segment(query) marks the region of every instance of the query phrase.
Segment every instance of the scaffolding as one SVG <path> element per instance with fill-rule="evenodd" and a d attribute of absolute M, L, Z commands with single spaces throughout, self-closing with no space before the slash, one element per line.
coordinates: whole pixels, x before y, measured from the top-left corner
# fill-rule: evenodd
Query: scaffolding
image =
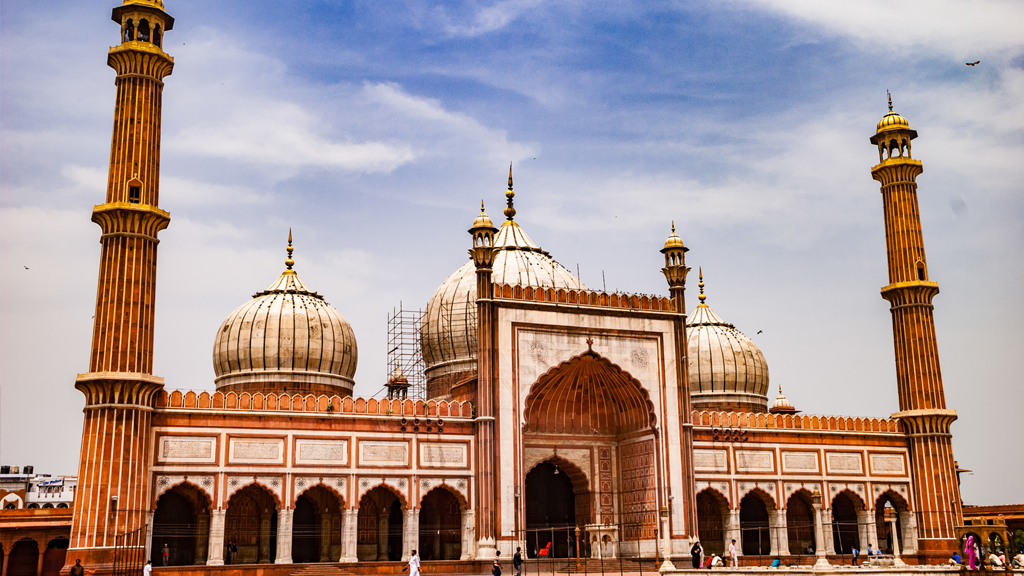
<path fill-rule="evenodd" d="M 401 303 L 388 317 L 388 380 L 385 386 L 389 398 L 426 399 L 426 383 L 422 353 L 420 333 L 424 310 L 406 310 Z"/>

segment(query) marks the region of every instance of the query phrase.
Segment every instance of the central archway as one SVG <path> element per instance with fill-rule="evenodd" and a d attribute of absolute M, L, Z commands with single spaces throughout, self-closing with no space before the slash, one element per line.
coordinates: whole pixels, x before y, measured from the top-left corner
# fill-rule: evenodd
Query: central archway
<path fill-rule="evenodd" d="M 528 551 L 548 551 L 541 556 L 552 558 L 558 557 L 565 558 L 570 556 L 570 542 L 569 533 L 578 523 L 577 512 L 577 489 L 566 465 L 562 467 L 551 461 L 540 462 L 525 476 L 527 547 Z M 581 483 L 578 478 L 576 484 L 582 483 L 585 492 L 586 480 L 584 476 Z M 575 476 L 583 476 L 577 470 Z"/>

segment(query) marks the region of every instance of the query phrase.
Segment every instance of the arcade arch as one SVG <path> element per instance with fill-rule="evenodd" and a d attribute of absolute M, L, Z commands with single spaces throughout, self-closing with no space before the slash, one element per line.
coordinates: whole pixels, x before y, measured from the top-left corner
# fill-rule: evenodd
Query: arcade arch
<path fill-rule="evenodd" d="M 400 496 L 386 485 L 379 485 L 366 493 L 360 500 L 357 521 L 357 558 L 361 561 L 396 561 L 402 558 L 403 548 L 402 544 L 403 530 L 403 501 Z"/>
<path fill-rule="evenodd" d="M 864 510 L 864 505 L 862 501 L 848 490 L 844 490 L 834 497 L 831 504 L 833 540 L 834 549 L 836 554 L 851 554 L 853 548 L 861 549 L 860 534 L 858 512 Z"/>
<path fill-rule="evenodd" d="M 458 560 L 462 554 L 462 514 L 465 510 L 464 502 L 445 485 L 432 488 L 421 500 L 419 512 L 419 527 L 418 550 L 421 560 Z"/>
<path fill-rule="evenodd" d="M 769 495 L 760 490 L 755 489 L 747 493 L 740 501 L 740 525 L 742 549 L 744 555 L 767 555 L 771 553 L 771 537 L 769 525 L 769 509 L 775 510 L 774 502 Z"/>
<path fill-rule="evenodd" d="M 706 554 L 714 553 L 720 555 L 724 554 L 725 548 L 727 518 L 729 511 L 728 503 L 722 493 L 710 488 L 706 488 L 697 494 L 696 500 L 698 528 L 698 537 Z"/>
<path fill-rule="evenodd" d="M 277 538 L 278 510 L 280 506 L 275 495 L 263 486 L 254 483 L 241 488 L 232 495 L 228 503 L 225 520 L 225 543 L 231 549 L 236 546 L 238 551 L 225 558 L 225 562 L 233 564 L 258 563 L 273 563 L 277 553 Z"/>
<path fill-rule="evenodd" d="M 896 522 L 897 540 L 901 552 L 906 550 L 903 534 L 903 517 L 908 511 L 907 501 L 892 491 L 886 491 L 875 501 L 875 525 L 878 537 L 878 547 L 885 553 L 893 554 L 893 537 L 891 524 L 885 521 L 885 507 L 896 509 Z"/>
<path fill-rule="evenodd" d="M 791 495 L 787 502 L 786 511 L 787 533 L 789 549 L 792 554 L 813 554 L 817 549 L 817 543 L 815 537 L 814 511 L 810 493 L 805 488 Z"/>
<path fill-rule="evenodd" d="M 309 488 L 297 497 L 293 513 L 292 528 L 292 559 L 294 563 L 329 562 L 338 562 L 341 556 L 341 535 L 343 502 L 337 494 L 322 484 L 318 484 Z"/>
<path fill-rule="evenodd" d="M 165 543 L 168 548 L 168 565 L 176 566 L 204 564 L 207 559 L 211 503 L 205 492 L 199 488 L 187 482 L 174 486 L 159 496 L 153 518 L 153 557 L 158 558 Z"/>

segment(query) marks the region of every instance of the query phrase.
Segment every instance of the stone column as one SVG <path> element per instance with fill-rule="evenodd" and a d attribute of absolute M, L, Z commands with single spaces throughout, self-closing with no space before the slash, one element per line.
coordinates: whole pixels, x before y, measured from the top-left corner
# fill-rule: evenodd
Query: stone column
<path fill-rule="evenodd" d="M 388 560 L 389 521 L 389 513 L 385 513 L 378 516 L 378 548 L 377 561 L 384 561 Z"/>
<path fill-rule="evenodd" d="M 825 550 L 827 554 L 832 555 L 836 554 L 835 548 L 831 510 L 822 510 L 821 513 L 824 536 L 824 540 Z"/>
<path fill-rule="evenodd" d="M 358 523 L 358 510 L 354 508 L 343 509 L 342 536 L 342 548 L 340 562 L 358 562 L 357 551 Z"/>
<path fill-rule="evenodd" d="M 6 576 L 8 572 L 8 567 L 10 556 L 10 552 L 13 548 L 13 543 L 4 542 L 3 544 L 5 553 L 3 554 L 2 568 L 0 568 L 0 575 Z"/>
<path fill-rule="evenodd" d="M 147 524 L 145 550 L 145 560 L 152 560 L 152 544 L 154 525 L 154 521 L 155 511 L 148 511 L 146 517 Z M 6 570 L 2 575 L 6 576 Z"/>
<path fill-rule="evenodd" d="M 736 510 L 727 510 L 725 514 L 724 545 L 724 550 L 728 550 L 729 545 L 734 538 L 737 542 L 737 551 L 742 554 L 743 545 L 742 536 L 740 528 L 740 512 L 737 508 Z"/>
<path fill-rule="evenodd" d="M 829 569 L 830 565 L 826 556 L 827 547 L 825 544 L 825 539 L 823 523 L 823 516 L 825 513 L 821 508 L 821 493 L 816 490 L 812 497 L 813 514 L 815 526 L 815 546 L 814 546 L 816 558 L 815 569 Z"/>
<path fill-rule="evenodd" d="M 769 522 L 771 538 L 771 554 L 782 556 L 790 555 L 788 543 L 788 528 L 786 510 L 769 510 Z"/>
<path fill-rule="evenodd" d="M 857 513 L 859 544 L 862 554 L 866 554 L 868 544 L 871 544 L 872 550 L 878 550 L 879 544 L 877 525 L 873 511 L 867 510 L 858 510 Z"/>
<path fill-rule="evenodd" d="M 321 532 L 320 551 L 319 562 L 327 562 L 331 561 L 331 515 L 329 510 L 323 510 L 321 517 Z"/>
<path fill-rule="evenodd" d="M 292 549 L 292 527 L 293 509 L 284 508 L 278 511 L 277 551 L 277 556 L 275 560 L 275 564 L 292 564 L 292 559 L 291 551 Z"/>
<path fill-rule="evenodd" d="M 671 552 L 671 538 L 669 532 L 669 513 L 668 508 L 663 506 L 660 511 L 661 517 L 661 531 L 663 546 L 663 562 L 659 569 L 660 573 L 674 572 L 676 569 L 670 558 Z M 579 542 L 577 542 L 577 547 L 579 546 Z"/>
<path fill-rule="evenodd" d="M 403 511 L 403 543 L 402 562 L 408 561 L 411 557 L 411 551 L 417 548 L 418 544 L 419 528 L 419 523 L 418 510 L 414 508 L 410 508 Z"/>
<path fill-rule="evenodd" d="M 917 553 L 917 528 L 916 515 L 909 511 L 899 511 L 900 524 L 902 525 L 903 543 L 902 553 L 906 555 L 912 555 Z"/>
<path fill-rule="evenodd" d="M 461 555 L 460 560 L 471 560 L 475 558 L 473 547 L 475 540 L 475 535 L 474 514 L 472 510 L 462 510 L 462 536 Z"/>
<path fill-rule="evenodd" d="M 266 563 L 270 562 L 270 531 L 272 511 L 265 510 L 261 514 L 260 531 L 260 535 L 258 543 L 258 562 L 262 563 Z M 233 558 L 231 562 L 236 564 L 237 560 Z M 280 542 L 278 542 L 278 549 L 280 549 Z M 280 525 L 277 527 L 280 529 Z"/>
<path fill-rule="evenodd" d="M 210 516 L 204 513 L 197 516 L 197 533 L 196 542 L 195 565 L 204 565 L 207 563 L 208 551 L 208 546 L 210 523 Z"/>
<path fill-rule="evenodd" d="M 225 521 L 226 511 L 221 509 L 211 511 L 209 536 L 207 565 L 216 566 L 224 564 L 223 554 L 225 545 L 224 540 Z"/>
<path fill-rule="evenodd" d="M 37 563 L 37 567 L 36 576 L 41 576 L 43 572 L 43 568 L 44 558 L 46 550 L 46 541 L 37 541 L 38 554 Z"/>

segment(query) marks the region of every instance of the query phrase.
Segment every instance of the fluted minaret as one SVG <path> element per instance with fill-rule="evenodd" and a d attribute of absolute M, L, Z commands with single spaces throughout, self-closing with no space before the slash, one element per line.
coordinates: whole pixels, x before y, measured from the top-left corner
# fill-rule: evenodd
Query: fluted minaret
<path fill-rule="evenodd" d="M 172 28 L 174 19 L 164 12 L 162 0 L 127 0 L 112 11 L 112 19 L 120 25 L 119 44 L 109 49 L 107 64 L 116 71 L 116 97 L 106 202 L 95 207 L 92 218 L 101 228 L 101 257 L 89 373 L 77 375 L 76 387 L 86 395 L 85 419 L 68 563 L 73 566 L 75 558 L 100 572 L 111 570 L 112 551 L 117 535 L 144 529 L 149 506 L 146 468 L 152 399 L 163 387 L 163 380 L 152 375 L 158 232 L 167 227 L 170 214 L 158 208 L 160 151 L 161 99 L 164 78 L 171 73 L 174 60 L 161 49 L 164 33 Z"/>
<path fill-rule="evenodd" d="M 919 552 L 942 561 L 957 547 L 954 527 L 962 523 L 962 509 L 951 444 L 950 425 L 956 418 L 956 412 L 946 408 L 934 323 L 932 299 L 939 291 L 938 284 L 929 280 L 918 205 L 916 178 L 923 170 L 921 162 L 911 157 L 911 142 L 917 135 L 905 118 L 893 112 L 890 97 L 889 112 L 878 124 L 876 134 L 869 140 L 878 147 L 881 162 L 871 169 L 873 178 L 880 182 L 884 209 L 889 284 L 880 291 L 891 307 L 900 411 L 893 416 L 900 419 L 908 436 L 911 475 L 914 483 L 914 506 L 918 522 Z"/>

